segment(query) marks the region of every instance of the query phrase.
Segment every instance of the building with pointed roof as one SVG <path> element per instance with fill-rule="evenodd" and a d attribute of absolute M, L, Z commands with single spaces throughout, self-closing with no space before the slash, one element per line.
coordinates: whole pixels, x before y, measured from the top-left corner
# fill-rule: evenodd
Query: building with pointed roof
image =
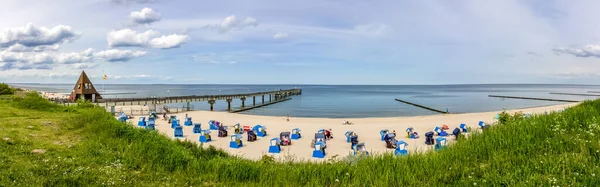
<path fill-rule="evenodd" d="M 101 95 L 99 94 L 88 77 L 84 71 L 82 71 L 82 72 L 74 87 L 70 96 L 71 101 L 75 101 L 80 98 L 84 99 L 85 100 L 95 102 L 99 99 L 102 99 Z"/>

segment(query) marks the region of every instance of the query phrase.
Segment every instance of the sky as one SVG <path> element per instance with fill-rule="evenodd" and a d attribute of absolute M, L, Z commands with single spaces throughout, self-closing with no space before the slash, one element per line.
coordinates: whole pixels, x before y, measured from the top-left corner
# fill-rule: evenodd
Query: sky
<path fill-rule="evenodd" d="M 551 0 L 429 0 L 419 1 L 397 0 L 315 0 L 293 1 L 268 0 L 246 1 L 212 0 L 55 0 L 50 3 L 31 0 L 3 0 L 0 14 L 0 82 L 19 83 L 74 83 L 83 69 L 94 82 L 102 82 L 102 75 L 107 74 L 106 84 L 166 83 L 181 84 L 371 84 L 376 85 L 451 84 L 544 83 L 585 84 L 600 84 L 600 10 L 600 1 L 584 0 L 567 1 Z"/>

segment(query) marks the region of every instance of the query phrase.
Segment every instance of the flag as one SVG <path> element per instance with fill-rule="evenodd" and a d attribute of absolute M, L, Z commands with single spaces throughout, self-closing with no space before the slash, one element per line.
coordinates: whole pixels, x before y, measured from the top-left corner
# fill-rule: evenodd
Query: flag
<path fill-rule="evenodd" d="M 107 80 L 107 76 L 106 73 L 103 77 L 103 80 Z"/>

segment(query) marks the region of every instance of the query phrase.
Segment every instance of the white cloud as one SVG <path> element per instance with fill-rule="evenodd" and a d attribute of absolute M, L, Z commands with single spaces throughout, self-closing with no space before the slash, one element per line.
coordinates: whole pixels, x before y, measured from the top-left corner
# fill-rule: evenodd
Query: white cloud
<path fill-rule="evenodd" d="M 149 41 L 149 46 L 156 48 L 164 49 L 180 47 L 181 44 L 185 43 L 189 36 L 185 35 L 181 35 L 173 34 L 172 35 L 164 36 L 164 35 L 158 38 L 155 38 Z"/>
<path fill-rule="evenodd" d="M 112 49 L 108 49 L 110 50 L 106 50 L 95 53 L 93 55 L 98 58 L 111 62 L 115 62 L 122 61 L 122 62 L 131 60 L 131 59 L 145 55 L 147 53 L 144 51 L 122 50 Z"/>
<path fill-rule="evenodd" d="M 98 66 L 98 64 L 90 63 L 75 63 L 77 64 L 72 64 L 71 67 L 77 69 L 89 69 L 94 68 Z"/>
<path fill-rule="evenodd" d="M 148 47 L 164 49 L 180 47 L 184 43 L 187 41 L 188 37 L 187 35 L 183 35 L 173 34 L 167 36 L 163 35 L 159 37 L 160 32 L 152 30 L 148 30 L 144 32 L 140 33 L 130 29 L 123 29 L 121 30 L 114 30 L 108 33 L 107 38 L 109 47 Z"/>
<path fill-rule="evenodd" d="M 54 45 L 59 44 L 77 39 L 80 34 L 74 31 L 70 26 L 60 25 L 50 28 L 42 27 L 38 27 L 31 23 L 28 23 L 25 27 L 21 27 L 8 29 L 0 33 L 0 47 L 10 47 L 17 44 L 27 47 L 33 47 L 49 45 Z"/>
<path fill-rule="evenodd" d="M 84 52 L 80 53 L 72 52 L 68 53 L 50 52 L 20 52 L 0 51 L 0 60 L 3 64 L 0 68 L 0 70 L 17 69 L 52 69 L 53 65 L 58 64 L 73 64 L 91 62 L 93 61 L 92 57 L 88 56 Z"/>
<path fill-rule="evenodd" d="M 240 30 L 245 28 L 248 27 L 254 27 L 258 26 L 258 22 L 255 18 L 249 17 L 247 17 L 243 20 L 239 19 L 234 15 L 232 15 L 227 17 L 219 24 L 207 25 L 206 27 L 210 28 L 214 28 L 218 30 L 221 33 L 226 33 L 230 31 Z"/>
<path fill-rule="evenodd" d="M 129 29 L 123 29 L 121 30 L 113 30 L 107 34 L 107 38 L 109 47 L 121 47 L 138 46 L 136 47 L 144 46 L 153 38 L 160 34 L 158 31 L 148 30 L 142 33 L 137 33 L 136 31 Z"/>
<path fill-rule="evenodd" d="M 277 33 L 274 35 L 273 36 L 274 39 L 283 39 L 288 37 L 288 34 L 287 33 L 283 33 L 279 32 L 281 33 Z"/>
<path fill-rule="evenodd" d="M 573 55 L 577 57 L 593 57 L 600 58 L 600 45 L 585 45 L 585 46 L 581 48 L 571 47 L 558 47 L 553 49 L 553 52 L 558 55 L 563 54 L 569 54 Z"/>
<path fill-rule="evenodd" d="M 148 8 L 144 8 L 140 11 L 135 11 L 131 12 L 129 16 L 131 20 L 134 24 L 150 24 L 161 20 L 161 14 L 152 10 L 153 9 Z"/>

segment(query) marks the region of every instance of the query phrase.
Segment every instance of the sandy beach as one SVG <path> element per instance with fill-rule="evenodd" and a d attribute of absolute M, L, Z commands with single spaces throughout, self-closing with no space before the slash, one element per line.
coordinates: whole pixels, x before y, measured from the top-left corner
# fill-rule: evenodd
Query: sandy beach
<path fill-rule="evenodd" d="M 175 114 L 182 124 L 185 137 L 179 139 L 187 139 L 200 144 L 199 135 L 192 132 L 192 126 L 183 126 L 186 114 L 191 117 L 193 122 L 202 124 L 202 129 L 209 129 L 208 120 L 217 120 L 228 126 L 228 137 L 217 137 L 217 130 L 211 131 L 212 141 L 201 145 L 206 147 L 212 145 L 234 155 L 249 159 L 258 160 L 264 155 L 271 155 L 279 161 L 321 161 L 336 157 L 338 158 L 353 154 L 350 143 L 346 143 L 345 131 L 354 131 L 358 136 L 359 142 L 365 143 L 367 150 L 372 154 L 379 154 L 389 152 L 393 153 L 394 149 L 385 148 L 385 142 L 381 141 L 380 130 L 384 129 L 395 130 L 398 135 L 396 139 L 408 142 L 408 152 L 433 150 L 433 146 L 426 145 L 424 134 L 429 131 L 433 131 L 436 126 L 441 126 L 445 124 L 449 126 L 448 134 L 462 123 L 474 129 L 478 129 L 478 122 L 494 123 L 494 116 L 502 111 L 475 113 L 438 115 L 406 117 L 340 119 L 320 118 L 297 118 L 291 117 L 289 122 L 286 117 L 258 116 L 228 113 L 224 112 L 192 111 L 184 113 Z M 234 130 L 232 126 L 238 122 L 243 126 L 252 126 L 259 124 L 266 126 L 268 135 L 253 142 L 247 142 L 247 134 L 243 134 L 243 148 L 235 149 L 229 147 L 230 137 Z M 293 141 L 291 146 L 282 146 L 282 153 L 274 154 L 268 153 L 270 138 L 278 137 L 281 132 L 290 131 L 294 128 L 300 128 L 303 138 Z M 312 158 L 313 149 L 310 145 L 315 133 L 321 128 L 332 129 L 334 139 L 327 141 L 326 159 Z M 519 112 L 530 114 L 536 114 L 561 110 L 578 104 L 577 103 L 569 104 L 522 109 L 507 110 L 508 113 Z M 168 122 L 161 119 L 156 121 L 156 130 L 174 139 L 174 131 Z M 421 137 L 417 139 L 406 138 L 405 130 L 411 126 Z M 454 136 L 447 136 L 450 147 L 454 140 Z M 350 121 L 354 125 L 342 125 L 344 120 Z M 138 116 L 132 120 L 137 127 Z"/>

